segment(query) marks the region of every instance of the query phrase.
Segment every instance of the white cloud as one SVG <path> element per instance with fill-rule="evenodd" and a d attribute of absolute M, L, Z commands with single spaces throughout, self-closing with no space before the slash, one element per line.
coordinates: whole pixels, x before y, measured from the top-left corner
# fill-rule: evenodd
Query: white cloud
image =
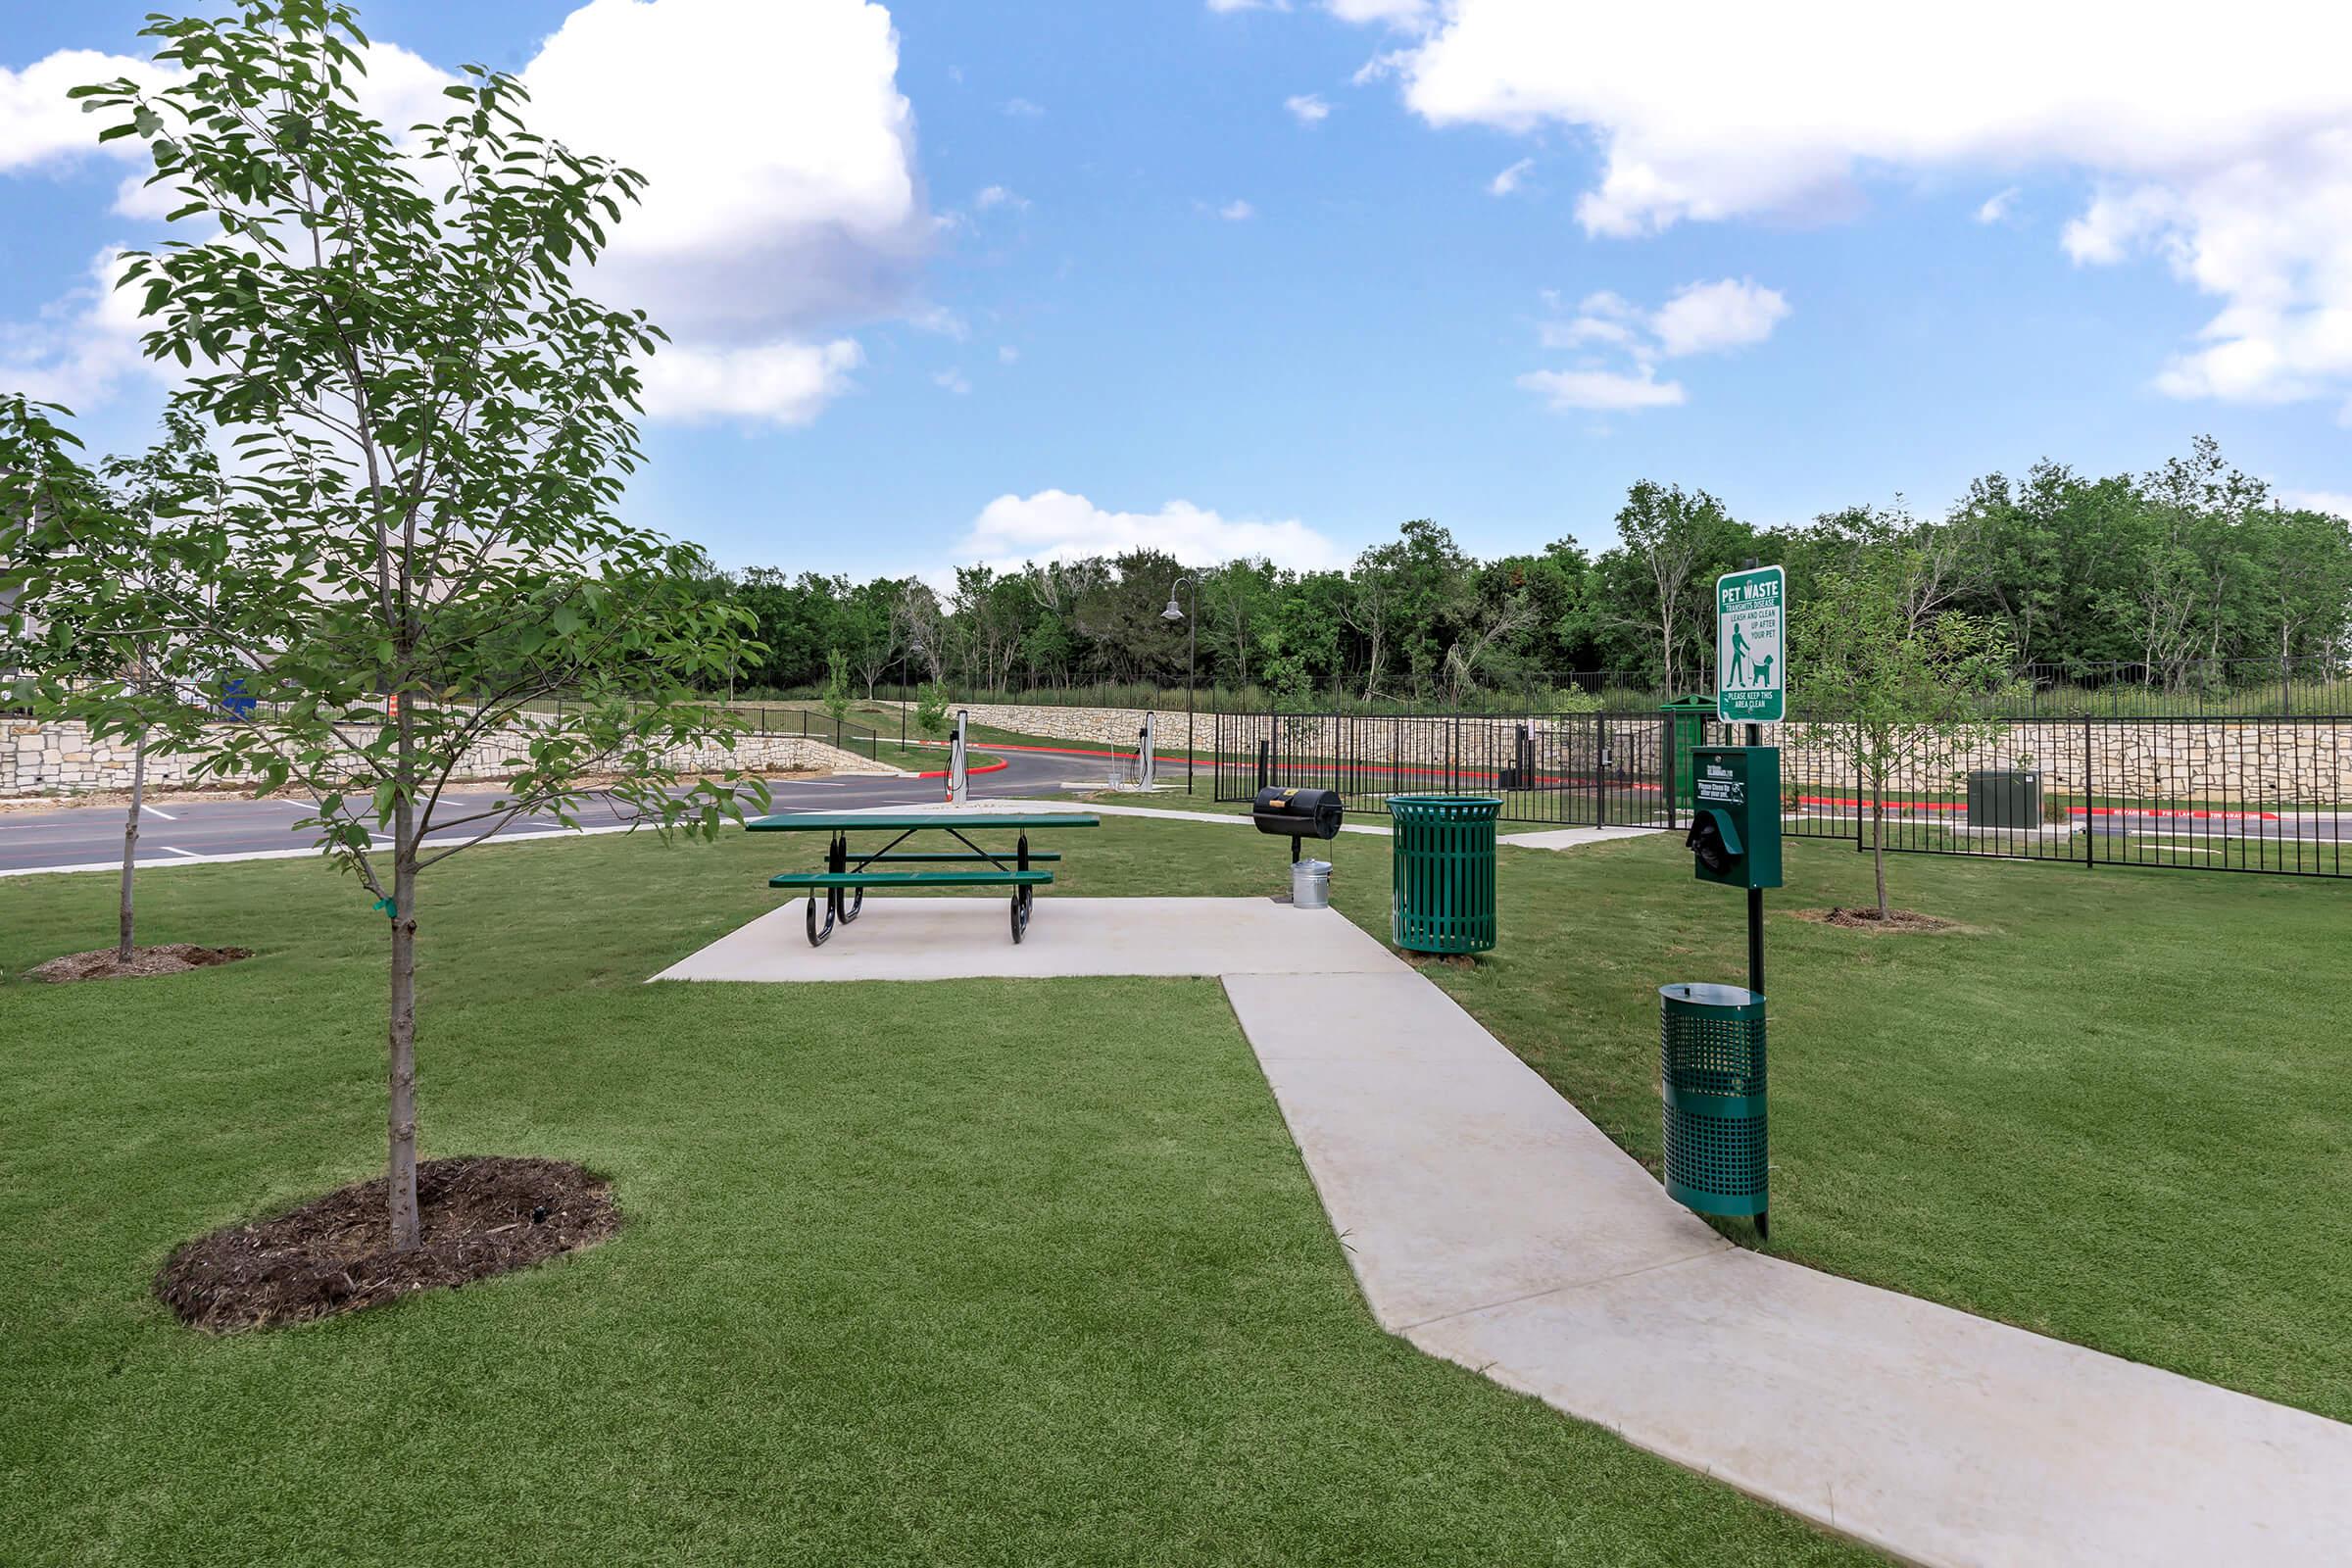
<path fill-rule="evenodd" d="M 107 247 L 92 260 L 84 281 L 43 309 L 34 322 L 0 324 L 0 392 L 19 393 L 38 401 L 61 403 L 79 412 L 108 400 L 124 380 L 140 378 L 164 385 L 180 372 L 175 364 L 167 368 L 143 358 L 139 342 L 145 328 L 138 316 L 139 293 L 114 287 L 124 266 L 120 247 Z"/>
<path fill-rule="evenodd" d="M 997 355 L 1000 363 L 1008 366 L 1017 362 L 1020 357 L 1019 349 L 1011 344 L 998 346 Z"/>
<path fill-rule="evenodd" d="M 2321 490 L 2280 489 L 2275 493 L 2278 503 L 2288 508 L 2322 512 L 2352 520 L 2352 493 Z"/>
<path fill-rule="evenodd" d="M 1535 160 L 1525 157 L 1495 174 L 1490 181 L 1487 188 L 1490 194 L 1497 197 L 1508 196 L 1519 188 L 1526 174 L 1533 169 Z"/>
<path fill-rule="evenodd" d="M 989 211 L 1001 206 L 1016 211 L 1027 211 L 1032 203 L 1009 188 L 1001 184 L 991 184 L 975 193 L 972 204 L 975 211 Z"/>
<path fill-rule="evenodd" d="M 113 116 L 91 116 L 68 92 L 77 86 L 127 77 L 152 91 L 179 79 L 181 73 L 139 58 L 80 49 L 56 51 L 18 72 L 0 66 L 0 173 L 70 165 L 94 155 L 141 166 L 120 186 L 114 210 L 123 216 L 159 219 L 184 202 L 169 189 L 145 187 L 149 162 L 148 144 L 134 136 L 101 143 L 96 139 Z M 399 135 L 419 120 L 442 118 L 442 88 L 458 79 L 404 48 L 378 40 L 366 51 L 367 73 L 357 81 L 363 106 Z"/>
<path fill-rule="evenodd" d="M 733 349 L 671 344 L 644 367 L 646 410 L 653 416 L 691 421 L 715 417 L 765 419 L 780 425 L 806 424 L 851 385 L 850 373 L 863 364 L 863 352 L 856 341 L 844 338 L 819 345 L 782 342 Z"/>
<path fill-rule="evenodd" d="M 17 72 L 0 66 L 0 172 L 17 171 L 103 154 L 117 158 L 146 160 L 145 144 L 135 138 L 122 138 L 101 147 L 95 139 L 104 122 L 84 114 L 80 103 L 66 96 L 73 87 L 127 75 L 152 86 L 172 75 L 144 60 L 81 49 L 57 51 Z"/>
<path fill-rule="evenodd" d="M 1648 319 L 1662 353 L 1669 357 L 1717 351 L 1762 342 L 1790 312 L 1786 299 L 1778 291 L 1756 285 L 1752 280 L 1725 279 L 1709 283 L 1693 283 L 1680 290 Z"/>
<path fill-rule="evenodd" d="M 1597 315 L 1580 315 L 1566 320 L 1545 320 L 1540 324 L 1539 337 L 1543 347 L 1557 349 L 1586 348 L 1595 344 L 1626 348 L 1647 358 L 1650 352 L 1635 323 Z"/>
<path fill-rule="evenodd" d="M 2298 0 L 2242 0 L 2223 26 L 2191 0 L 2151 0 L 2120 27 L 2110 7 L 1984 0 L 1961 20 L 1947 8 L 1832 0 L 1801 7 L 1709 6 L 1702 21 L 1676 7 L 1569 7 L 1552 0 L 1450 0 L 1423 39 L 1366 71 L 1398 75 L 1407 104 L 1434 125 L 1477 123 L 1524 133 L 1558 124 L 1592 135 L 1602 151 L 1602 173 L 1577 209 L 1588 232 L 1620 237 L 1654 233 L 1680 222 L 1850 210 L 1865 179 L 2045 173 L 2090 178 L 2097 192 L 2061 241 L 2082 266 L 2152 256 L 2220 305 L 2196 346 L 2166 367 L 2157 383 L 2173 395 L 2255 400 L 2342 395 L 2352 388 L 2352 7 Z M 1332 0 L 1335 15 L 1391 22 L 1381 0 Z"/>
<path fill-rule="evenodd" d="M 1287 97 L 1284 106 L 1302 125 L 1314 125 L 1326 120 L 1332 112 L 1330 105 L 1317 94 L 1309 93 Z"/>
<path fill-rule="evenodd" d="M 1001 107 L 1004 114 L 1011 118 L 1031 119 L 1043 117 L 1046 112 L 1043 107 L 1025 98 L 1015 97 L 1005 101 Z"/>
<path fill-rule="evenodd" d="M 2003 189 L 1984 201 L 1976 212 L 1976 220 L 1982 224 L 1994 224 L 2004 221 L 2010 216 L 2021 193 L 2020 187 L 2012 185 Z"/>
<path fill-rule="evenodd" d="M 658 356 L 649 379 L 649 413 L 692 418 L 723 412 L 798 424 L 846 385 L 858 346 L 833 335 L 846 325 L 902 316 L 938 223 L 925 210 L 914 169 L 913 110 L 897 86 L 898 41 L 887 9 L 865 0 L 591 0 L 571 12 L 521 73 L 532 92 L 530 127 L 582 151 L 612 157 L 649 176 L 645 202 L 624 217 L 587 288 L 608 303 L 645 308 L 677 341 Z M 83 156 L 100 125 L 63 97 L 67 87 L 126 73 L 162 80 L 168 74 L 121 57 L 67 50 L 0 77 L 0 172 Z M 360 100 L 400 139 L 412 124 L 454 109 L 440 91 L 455 75 L 381 39 L 370 48 Z M 177 204 L 169 192 L 141 188 L 136 174 L 116 195 L 119 215 L 147 220 Z M 55 344 L 36 355 L 28 345 L 57 326 L 12 327 L 16 368 L 64 362 Z M 757 84 L 712 90 L 713 63 L 745 67 Z M 135 138 L 108 144 L 108 150 L 145 157 Z M 82 386 L 111 385 L 113 376 L 82 375 Z"/>
<path fill-rule="evenodd" d="M 1627 411 L 1680 405 L 1688 400 L 1682 383 L 1655 379 L 1655 367 L 1662 360 L 1721 352 L 1764 341 L 1791 311 L 1784 296 L 1749 279 L 1726 279 L 1685 285 L 1654 311 L 1645 310 L 1610 290 L 1588 294 L 1569 317 L 1549 316 L 1538 324 L 1539 338 L 1544 348 L 1579 351 L 1587 357 L 1574 369 L 1530 371 L 1516 379 L 1521 388 L 1542 394 L 1555 413 L 1577 410 Z M 1556 313 L 1561 302 L 1555 292 L 1544 291 L 1545 308 Z M 1628 368 L 1610 368 L 1611 358 Z"/>
<path fill-rule="evenodd" d="M 639 170 L 650 180 L 644 203 L 619 225 L 599 271 L 598 289 L 617 303 L 641 305 L 680 336 L 758 334 L 862 314 L 887 314 L 899 301 L 931 231 L 913 176 L 913 111 L 895 83 L 899 45 L 886 9 L 857 0 L 808 0 L 783 7 L 764 0 L 593 0 L 568 16 L 525 70 L 532 127 Z M 759 90 L 714 90 L 710 72 L 721 61 L 757 66 Z"/>
<path fill-rule="evenodd" d="M 1228 202 L 1216 210 L 1218 218 L 1230 221 L 1240 221 L 1249 220 L 1254 216 L 1255 210 L 1247 200 L 1237 198 Z"/>
<path fill-rule="evenodd" d="M 1652 368 L 1644 365 L 1631 374 L 1600 369 L 1528 371 L 1517 378 L 1518 387 L 1543 395 L 1553 412 L 1588 411 L 1622 412 L 1680 405 L 1686 401 L 1686 391 L 1678 381 L 1657 382 Z"/>
<path fill-rule="evenodd" d="M 910 313 L 906 318 L 909 324 L 920 330 L 937 334 L 958 342 L 965 341 L 969 335 L 968 324 L 955 312 L 943 306 L 932 306 Z"/>
<path fill-rule="evenodd" d="M 967 395 L 972 391 L 971 383 L 960 371 L 951 368 L 935 372 L 931 378 L 934 384 L 946 391 L 958 396 Z"/>
<path fill-rule="evenodd" d="M 1346 564 L 1347 555 L 1332 541 L 1298 519 L 1264 520 L 1230 519 L 1182 500 L 1170 501 L 1153 514 L 1104 511 L 1082 496 L 1055 489 L 1021 497 L 1006 493 L 987 505 L 957 548 L 957 561 L 981 560 L 1004 570 L 1027 564 L 1111 555 L 1145 546 L 1162 551 L 1189 564 L 1207 564 L 1245 557 L 1264 557 L 1297 570 L 1328 569 Z"/>
<path fill-rule="evenodd" d="M 1407 30 L 1421 30 L 1433 20 L 1434 8 L 1430 0 L 1324 0 L 1325 9 L 1342 21 L 1353 23 L 1376 23 Z"/>

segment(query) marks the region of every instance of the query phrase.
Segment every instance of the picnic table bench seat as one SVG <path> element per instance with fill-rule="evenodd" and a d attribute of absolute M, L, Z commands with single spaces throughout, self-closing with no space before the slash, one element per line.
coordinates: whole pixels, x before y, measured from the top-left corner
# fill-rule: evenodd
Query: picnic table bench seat
<path fill-rule="evenodd" d="M 780 873 L 770 878 L 769 887 L 809 889 L 806 909 L 808 941 L 820 946 L 840 924 L 857 920 L 867 889 L 998 886 L 1011 888 L 1010 924 L 1016 945 L 1026 932 L 1036 888 L 1054 882 L 1054 872 L 1031 868 L 1036 861 L 1059 861 L 1060 853 L 1030 851 L 1029 828 L 1095 827 L 1100 819 L 1090 814 L 1061 812 L 950 813 L 786 813 L 760 818 L 746 825 L 752 832 L 825 833 L 830 839 L 823 870 Z M 965 847 L 957 851 L 900 852 L 899 844 L 920 831 L 944 831 Z M 984 849 L 966 836 L 966 830 L 1006 830 L 1018 832 L 1017 846 L 1009 852 Z M 853 858 L 846 839 L 851 831 L 894 833 L 881 849 Z M 938 869 L 874 869 L 896 865 L 957 867 Z M 816 919 L 820 895 L 826 910 L 821 929 Z"/>

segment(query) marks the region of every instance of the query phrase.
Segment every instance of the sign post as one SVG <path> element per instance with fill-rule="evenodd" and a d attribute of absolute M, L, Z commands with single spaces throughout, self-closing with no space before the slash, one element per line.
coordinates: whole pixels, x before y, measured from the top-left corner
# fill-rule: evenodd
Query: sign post
<path fill-rule="evenodd" d="M 1764 888 L 1781 885 L 1780 841 L 1782 803 L 1777 751 L 1762 745 L 1762 726 L 1786 717 L 1786 570 L 1751 563 L 1717 579 L 1716 712 L 1721 723 L 1744 725 L 1743 745 L 1692 748 L 1692 825 L 1687 841 L 1698 879 L 1746 888 L 1749 984 L 1744 992 L 1722 986 L 1663 988 L 1666 1181 L 1671 1196 L 1701 1212 L 1751 1216 L 1760 1238 L 1769 1236 L 1763 1037 L 1766 1001 L 1763 927 Z M 1727 1090 L 1719 1060 L 1736 1036 L 1745 1054 L 1736 1092 Z"/>
<path fill-rule="evenodd" d="M 1757 566 L 1751 560 L 1745 568 L 1717 578 L 1717 710 L 1720 721 L 1745 723 L 1744 745 L 1762 747 L 1762 723 L 1783 721 L 1786 706 L 1786 574 L 1783 565 Z M 1763 897 L 1761 886 L 1748 889 L 1749 990 L 1760 997 L 1764 994 Z M 1776 838 L 1781 811 L 1776 756 L 1771 799 L 1759 806 L 1771 812 Z"/>

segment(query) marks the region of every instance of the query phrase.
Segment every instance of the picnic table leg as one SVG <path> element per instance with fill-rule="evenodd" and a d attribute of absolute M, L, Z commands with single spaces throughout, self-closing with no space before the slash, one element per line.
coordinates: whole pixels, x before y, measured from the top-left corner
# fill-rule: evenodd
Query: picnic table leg
<path fill-rule="evenodd" d="M 1023 939 L 1030 916 L 1034 890 L 1026 885 L 1016 885 L 1012 890 L 1010 920 L 1013 941 L 1018 945 Z M 1025 872 L 1030 868 L 1030 855 L 1027 835 L 1025 829 L 1017 839 L 1016 869 Z"/>
<path fill-rule="evenodd" d="M 864 889 L 860 887 L 857 890 L 845 908 L 843 890 L 837 889 L 831 891 L 831 906 L 843 924 L 853 923 L 861 911 Z M 833 839 L 828 858 L 828 870 L 838 873 L 847 871 L 847 853 L 846 834 L 837 833 Z"/>
<path fill-rule="evenodd" d="M 821 932 L 816 923 L 816 913 L 818 902 L 815 891 L 811 890 L 806 904 L 806 921 L 808 941 L 811 947 L 821 946 L 831 935 L 835 926 L 834 912 L 838 896 L 837 892 L 829 895 L 826 901 L 826 918 Z"/>

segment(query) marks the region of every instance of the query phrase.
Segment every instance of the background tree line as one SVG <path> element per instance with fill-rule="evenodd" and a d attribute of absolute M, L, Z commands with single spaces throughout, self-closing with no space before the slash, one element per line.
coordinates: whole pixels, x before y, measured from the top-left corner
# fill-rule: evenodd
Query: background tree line
<path fill-rule="evenodd" d="M 742 690 L 790 694 L 823 687 L 831 650 L 841 651 L 860 695 L 939 681 L 962 693 L 1044 691 L 1116 682 L 1180 687 L 1186 677 L 1186 625 L 1162 616 L 1171 593 L 1198 622 L 1200 686 L 1288 704 L 1465 701 L 1485 692 L 1573 703 L 1572 671 L 1646 692 L 1698 690 L 1711 678 L 1713 577 L 1751 559 L 1786 564 L 1797 603 L 1828 575 L 1851 575 L 1877 552 L 1903 551 L 1919 564 L 1905 575 L 1908 619 L 1958 611 L 1998 627 L 2016 667 L 2058 679 L 2132 677 L 2175 692 L 2213 679 L 2231 661 L 2338 670 L 2352 650 L 2352 523 L 2320 511 L 2285 506 L 2205 440 L 2146 474 L 2088 477 L 2055 462 L 1979 478 L 1942 517 L 1918 517 L 1900 505 L 1852 507 L 1792 527 L 1750 524 L 1707 492 L 1646 481 L 1633 485 L 1614 519 L 1616 542 L 1595 554 L 1565 538 L 1537 553 L 1476 561 L 1436 520 L 1414 519 L 1343 570 L 1292 571 L 1255 559 L 1195 568 L 1155 549 L 1002 570 L 967 565 L 945 595 L 914 578 L 865 581 L 762 568 L 711 575 L 711 586 L 756 616 L 766 653 L 739 676 Z"/>

